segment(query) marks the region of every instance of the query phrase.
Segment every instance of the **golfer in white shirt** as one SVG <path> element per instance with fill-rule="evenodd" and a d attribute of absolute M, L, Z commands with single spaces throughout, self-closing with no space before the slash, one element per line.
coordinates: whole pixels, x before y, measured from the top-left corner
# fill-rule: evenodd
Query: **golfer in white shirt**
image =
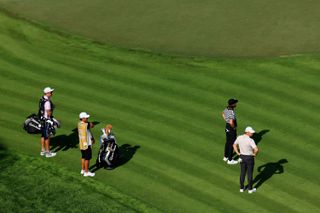
<path fill-rule="evenodd" d="M 240 192 L 242 192 L 245 190 L 244 183 L 245 177 L 247 172 L 248 186 L 248 193 L 252 193 L 256 191 L 256 188 L 253 188 L 253 176 L 254 162 L 254 158 L 257 154 L 259 150 L 254 141 L 251 137 L 252 137 L 255 132 L 252 128 L 253 127 L 247 127 L 245 130 L 245 134 L 238 136 L 236 140 L 233 145 L 234 150 L 240 157 L 241 161 L 240 166 L 241 164 L 240 185 Z M 238 148 L 238 147 L 240 148 L 240 153 Z"/>

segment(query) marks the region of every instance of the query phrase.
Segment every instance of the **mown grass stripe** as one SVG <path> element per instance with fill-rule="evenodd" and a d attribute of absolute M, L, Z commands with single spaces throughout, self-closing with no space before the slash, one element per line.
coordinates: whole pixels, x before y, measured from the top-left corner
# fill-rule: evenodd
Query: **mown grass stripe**
<path fill-rule="evenodd" d="M 139 131 L 144 132 L 144 134 L 150 135 L 150 138 L 154 137 L 153 138 L 158 140 L 161 141 L 165 141 L 169 139 L 170 140 L 174 140 L 174 138 L 170 139 L 171 138 L 167 136 L 161 137 L 163 136 L 156 136 L 160 134 L 159 133 L 154 131 L 148 130 L 148 128 L 146 132 L 146 129 L 144 127 Z M 188 145 L 189 148 L 190 146 L 190 150 L 192 150 L 193 144 L 193 143 L 192 141 L 190 145 L 185 144 L 187 143 L 182 143 L 184 148 L 186 149 Z M 207 152 L 206 150 L 205 153 Z"/>

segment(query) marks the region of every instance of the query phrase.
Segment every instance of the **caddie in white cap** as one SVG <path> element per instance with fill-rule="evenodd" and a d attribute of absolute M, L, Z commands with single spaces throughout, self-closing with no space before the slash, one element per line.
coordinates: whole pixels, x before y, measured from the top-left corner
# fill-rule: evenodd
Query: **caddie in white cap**
<path fill-rule="evenodd" d="M 53 157 L 57 154 L 55 153 L 50 151 L 50 137 L 52 133 L 53 119 L 53 115 L 54 105 L 51 100 L 51 98 L 53 94 L 54 89 L 50 87 L 45 87 L 43 90 L 44 95 L 40 98 L 38 115 L 39 117 L 43 122 L 41 133 L 41 150 L 40 155 L 42 156 L 48 157 Z"/>
<path fill-rule="evenodd" d="M 45 87 L 47 88 L 44 88 L 43 92 L 45 93 L 43 94 L 51 93 L 55 90 L 54 89 L 49 87 Z"/>
<path fill-rule="evenodd" d="M 240 157 L 239 157 L 241 169 L 240 180 L 240 192 L 242 192 L 245 190 L 244 183 L 246 174 L 247 172 L 248 178 L 248 193 L 251 193 L 256 192 L 256 188 L 253 188 L 253 177 L 254 163 L 254 159 L 258 152 L 259 151 L 254 140 L 251 138 L 255 132 L 255 130 L 251 127 L 249 126 L 245 128 L 245 134 L 238 136 L 233 146 L 234 150 Z M 240 153 L 238 148 L 238 147 L 240 148 Z"/>
<path fill-rule="evenodd" d="M 80 120 L 78 124 L 79 145 L 81 153 L 81 170 L 80 174 L 84 176 L 85 177 L 91 177 L 95 176 L 95 173 L 90 172 L 89 169 L 89 164 L 92 157 L 92 148 L 91 148 L 95 141 L 90 129 L 94 127 L 93 123 L 88 122 L 88 118 L 91 116 L 89 114 L 85 112 L 81 112 L 79 115 Z"/>

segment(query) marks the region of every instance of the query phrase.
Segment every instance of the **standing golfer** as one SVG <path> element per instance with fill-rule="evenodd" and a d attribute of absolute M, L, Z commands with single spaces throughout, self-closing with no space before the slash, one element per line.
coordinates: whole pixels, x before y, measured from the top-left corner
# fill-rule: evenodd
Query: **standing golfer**
<path fill-rule="evenodd" d="M 238 101 L 239 100 L 233 99 L 229 99 L 228 101 L 228 105 L 224 110 L 222 113 L 222 116 L 226 123 L 225 129 L 226 135 L 226 140 L 224 152 L 224 156 L 223 160 L 228 162 L 226 163 L 230 164 L 230 165 L 239 163 L 237 162 L 239 161 L 233 160 L 233 144 L 236 139 L 237 135 L 236 129 L 237 127 L 237 122 L 235 112 L 235 108 Z"/>
<path fill-rule="evenodd" d="M 240 192 L 242 192 L 245 190 L 244 183 L 245 177 L 247 172 L 248 186 L 248 193 L 251 193 L 256 192 L 256 188 L 253 188 L 253 176 L 254 162 L 254 158 L 257 154 L 259 150 L 255 143 L 253 139 L 251 139 L 251 138 L 255 132 L 252 128 L 253 127 L 247 127 L 245 130 L 245 134 L 242 135 L 238 137 L 234 143 L 233 147 L 235 151 L 240 157 L 241 161 L 240 166 L 241 164 L 240 185 Z M 240 149 L 240 153 L 238 147 L 238 145 Z"/>
<path fill-rule="evenodd" d="M 45 96 L 42 96 L 39 102 L 39 110 L 38 115 L 42 122 L 43 123 L 41 129 L 41 150 L 40 155 L 49 158 L 49 157 L 53 157 L 57 154 L 55 153 L 50 151 L 50 137 L 53 124 L 53 114 L 54 106 L 51 100 L 51 98 L 53 94 L 54 89 L 50 88 L 51 87 L 47 87 L 43 89 L 44 95 Z"/>
<path fill-rule="evenodd" d="M 79 144 L 79 145 L 81 152 L 82 157 L 81 158 L 81 164 L 82 168 L 80 174 L 86 177 L 94 177 L 96 173 L 91 173 L 89 170 L 89 164 L 92 157 L 92 151 L 91 147 L 94 142 L 95 142 L 92 134 L 90 130 L 94 125 L 93 124 L 88 122 L 88 118 L 91 116 L 85 112 L 81 112 L 79 115 L 80 120 L 78 124 Z"/>

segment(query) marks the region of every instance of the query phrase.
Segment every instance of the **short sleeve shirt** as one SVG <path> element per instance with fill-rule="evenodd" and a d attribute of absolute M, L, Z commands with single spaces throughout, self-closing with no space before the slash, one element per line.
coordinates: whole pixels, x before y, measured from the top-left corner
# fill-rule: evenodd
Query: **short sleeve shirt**
<path fill-rule="evenodd" d="M 253 155 L 253 150 L 257 147 L 253 139 L 248 136 L 249 135 L 244 134 L 237 137 L 236 141 L 233 143 L 239 145 L 240 150 L 240 154 L 243 155 Z"/>
<path fill-rule="evenodd" d="M 224 111 L 223 111 L 226 123 L 229 123 L 231 119 L 232 120 L 236 120 L 236 116 L 234 110 L 226 108 L 225 107 Z"/>

